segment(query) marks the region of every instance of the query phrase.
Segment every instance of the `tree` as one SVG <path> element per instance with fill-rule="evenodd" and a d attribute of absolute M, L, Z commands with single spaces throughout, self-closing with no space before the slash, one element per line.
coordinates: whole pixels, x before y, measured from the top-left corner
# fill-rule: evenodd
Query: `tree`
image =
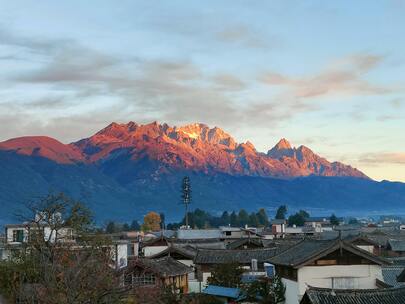
<path fill-rule="evenodd" d="M 237 263 L 229 263 L 225 264 L 219 264 L 214 267 L 211 273 L 211 277 L 208 278 L 208 284 L 217 285 L 227 287 L 238 287 L 241 283 L 241 277 L 244 271 Z"/>
<path fill-rule="evenodd" d="M 245 211 L 247 210 L 241 209 L 238 214 L 238 221 L 240 226 L 244 226 L 248 224 L 249 222 L 249 216 L 247 212 Z"/>
<path fill-rule="evenodd" d="M 130 231 L 130 227 L 128 223 L 124 223 L 122 227 L 122 230 L 125 231 Z"/>
<path fill-rule="evenodd" d="M 329 219 L 331 224 L 334 226 L 338 226 L 340 224 L 339 220 L 335 214 L 332 214 Z"/>
<path fill-rule="evenodd" d="M 139 231 L 141 228 L 137 220 L 133 220 L 130 226 L 130 229 L 134 231 Z"/>
<path fill-rule="evenodd" d="M 300 215 L 305 219 L 306 219 L 310 217 L 309 213 L 304 210 L 301 210 L 297 213 Z"/>
<path fill-rule="evenodd" d="M 224 211 L 221 216 L 221 225 L 228 226 L 230 223 L 230 217 L 228 212 L 226 211 Z"/>
<path fill-rule="evenodd" d="M 260 226 L 259 225 L 259 221 L 257 216 L 253 211 L 249 216 L 249 220 L 248 222 L 249 226 L 256 227 Z"/>
<path fill-rule="evenodd" d="M 244 286 L 244 290 L 248 301 L 251 301 L 256 303 L 271 304 L 275 304 L 283 302 L 285 299 L 285 287 L 282 282 L 280 277 L 276 275 L 272 280 L 266 278 L 257 280 L 251 283 Z"/>
<path fill-rule="evenodd" d="M 351 225 L 356 225 L 360 222 L 356 219 L 358 218 L 352 218 L 354 217 L 350 218 L 348 223 Z"/>
<path fill-rule="evenodd" d="M 285 205 L 281 205 L 283 206 L 280 206 L 277 210 L 275 218 L 278 219 L 284 219 L 286 218 L 287 208 Z"/>
<path fill-rule="evenodd" d="M 299 226 L 303 226 L 305 222 L 305 221 L 309 216 L 309 215 L 306 211 L 302 210 L 301 210 L 293 215 L 289 216 L 288 221 L 289 226 L 293 226 L 294 225 Z"/>
<path fill-rule="evenodd" d="M 165 229 L 165 215 L 162 211 L 160 214 L 161 224 L 161 228 L 162 230 Z"/>
<path fill-rule="evenodd" d="M 160 230 L 160 226 L 161 220 L 160 216 L 158 213 L 151 211 L 153 212 L 150 212 L 144 216 L 144 222 L 142 226 L 142 230 L 145 231 L 158 231 Z"/>
<path fill-rule="evenodd" d="M 281 303 L 285 301 L 285 294 L 286 288 L 282 281 L 280 276 L 276 274 L 273 279 L 272 289 L 273 291 L 274 299 L 274 303 L 279 304 L 277 303 Z"/>
<path fill-rule="evenodd" d="M 105 230 L 107 231 L 105 232 L 111 234 L 117 232 L 117 228 L 114 222 L 112 221 L 108 222 L 108 223 Z"/>
<path fill-rule="evenodd" d="M 80 202 L 72 200 L 61 194 L 51 194 L 41 200 L 31 203 L 28 207 L 30 215 L 24 215 L 28 237 L 26 242 L 6 261 L 0 262 L 0 293 L 7 295 L 12 302 L 31 303 L 60 303 L 65 304 L 76 303 L 80 304 L 91 303 L 110 303 L 118 300 L 118 279 L 111 265 L 112 251 L 108 250 L 112 244 L 110 240 L 98 234 L 92 223 L 90 211 Z M 71 231 L 75 237 L 75 242 L 71 241 L 72 235 Z"/>
<path fill-rule="evenodd" d="M 239 225 L 238 217 L 235 211 L 233 211 L 230 216 L 230 225 L 233 227 L 238 227 Z"/>
<path fill-rule="evenodd" d="M 264 208 L 261 208 L 256 215 L 260 226 L 267 227 L 269 224 L 269 220 L 266 212 Z"/>

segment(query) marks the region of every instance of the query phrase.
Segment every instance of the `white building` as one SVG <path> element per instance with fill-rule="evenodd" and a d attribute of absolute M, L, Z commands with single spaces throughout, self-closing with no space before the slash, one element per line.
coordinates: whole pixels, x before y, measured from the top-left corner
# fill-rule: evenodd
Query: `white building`
<path fill-rule="evenodd" d="M 53 230 L 50 226 L 46 225 L 42 225 L 32 224 L 27 223 L 25 224 L 11 224 L 5 226 L 6 234 L 6 244 L 12 245 L 16 245 L 24 243 L 28 241 L 30 236 L 39 232 L 42 233 L 45 241 L 54 242 L 57 240 L 60 241 L 71 241 L 74 237 L 73 233 L 73 229 L 69 228 L 62 228 L 57 230 Z"/>
<path fill-rule="evenodd" d="M 377 288 L 377 279 L 382 281 L 382 265 L 388 264 L 387 261 L 376 256 L 351 244 L 338 240 L 307 240 L 300 242 L 272 258 L 268 261 L 275 265 L 276 272 L 281 278 L 286 287 L 286 299 L 285 304 L 298 304 L 308 287 L 314 287 L 338 289 L 372 289 Z"/>

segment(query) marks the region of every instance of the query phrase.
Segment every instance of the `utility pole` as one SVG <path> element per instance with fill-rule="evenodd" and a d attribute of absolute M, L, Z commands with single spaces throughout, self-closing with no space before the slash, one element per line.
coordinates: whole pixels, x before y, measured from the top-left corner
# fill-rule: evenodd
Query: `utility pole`
<path fill-rule="evenodd" d="M 185 206 L 185 220 L 186 228 L 187 230 L 189 225 L 188 220 L 188 206 L 191 202 L 191 187 L 190 178 L 187 176 L 186 175 L 183 179 L 182 186 L 182 202 Z"/>

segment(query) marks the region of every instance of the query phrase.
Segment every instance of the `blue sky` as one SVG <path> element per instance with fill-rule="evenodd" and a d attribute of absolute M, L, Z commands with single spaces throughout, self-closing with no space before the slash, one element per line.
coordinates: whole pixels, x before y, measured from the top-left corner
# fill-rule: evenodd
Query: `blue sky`
<path fill-rule="evenodd" d="M 113 121 L 122 122 L 133 121 L 144 123 L 156 120 L 174 125 L 201 122 L 220 127 L 234 135 L 240 143 L 250 139 L 260 151 L 267 151 L 283 136 L 296 145 L 304 144 L 328 159 L 342 161 L 357 167 L 373 178 L 405 181 L 405 38 L 405 1 L 140 1 L 0 1 L 0 140 L 25 135 L 50 135 L 66 143 L 88 136 Z"/>

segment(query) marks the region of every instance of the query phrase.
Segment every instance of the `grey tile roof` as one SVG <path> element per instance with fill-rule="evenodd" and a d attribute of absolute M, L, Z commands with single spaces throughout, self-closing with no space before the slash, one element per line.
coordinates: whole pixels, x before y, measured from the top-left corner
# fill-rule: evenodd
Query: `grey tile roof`
<path fill-rule="evenodd" d="M 252 245 L 256 247 L 264 247 L 264 245 L 261 239 L 241 238 L 243 239 L 236 240 L 228 244 L 227 249 L 236 249 L 242 246 L 247 245 Z"/>
<path fill-rule="evenodd" d="M 404 286 L 405 284 L 404 282 L 398 282 L 397 279 L 400 274 L 404 271 L 405 267 L 405 266 L 401 266 L 396 265 L 392 266 L 383 266 L 382 269 L 383 282 L 393 287 Z"/>
<path fill-rule="evenodd" d="M 264 262 L 268 260 L 275 255 L 277 249 L 273 248 L 264 248 L 260 249 L 256 249 L 234 250 L 223 250 L 203 249 L 199 249 L 195 258 L 194 261 L 195 264 L 223 264 L 228 263 L 251 264 L 252 259 L 256 259 L 259 263 Z"/>
<path fill-rule="evenodd" d="M 346 250 L 361 256 L 378 264 L 382 265 L 389 264 L 389 262 L 370 253 L 346 242 L 338 240 L 322 240 L 306 239 L 302 241 L 278 254 L 269 260 L 269 262 L 278 265 L 292 266 L 293 267 L 298 268 L 326 255 L 342 247 Z"/>
<path fill-rule="evenodd" d="M 398 275 L 397 280 L 398 282 L 402 282 L 405 283 L 405 269 Z"/>
<path fill-rule="evenodd" d="M 170 245 L 169 247 L 162 251 L 154 255 L 147 257 L 152 259 L 157 258 L 159 258 L 167 256 L 170 256 L 174 254 L 178 254 L 185 257 L 185 258 L 192 259 L 196 256 L 197 249 L 191 246 L 180 246 Z"/>
<path fill-rule="evenodd" d="M 401 252 L 404 251 L 405 253 L 405 240 L 389 239 L 388 241 L 389 247 L 390 247 L 392 251 L 397 251 Z"/>
<path fill-rule="evenodd" d="M 137 258 L 129 260 L 129 264 L 123 271 L 127 272 L 131 270 L 131 268 L 136 267 L 140 267 L 152 272 L 161 277 L 168 277 L 182 275 L 192 272 L 192 269 L 170 257 L 164 257 L 156 259 L 142 258 Z"/>
<path fill-rule="evenodd" d="M 303 304 L 396 304 L 405 303 L 405 287 L 398 288 L 376 289 L 348 290 L 335 290 L 310 287 L 306 292 L 300 303 Z"/>

